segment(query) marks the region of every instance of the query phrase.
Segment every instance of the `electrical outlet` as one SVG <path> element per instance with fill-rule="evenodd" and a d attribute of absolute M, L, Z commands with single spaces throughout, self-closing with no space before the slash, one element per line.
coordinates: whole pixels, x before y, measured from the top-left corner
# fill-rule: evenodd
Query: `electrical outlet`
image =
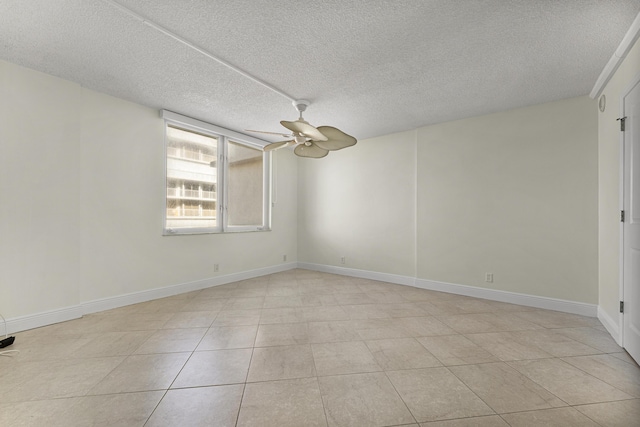
<path fill-rule="evenodd" d="M 343 266 L 346 262 L 346 258 L 345 257 L 341 257 L 340 261 L 342 265 L 343 263 Z"/>
<path fill-rule="evenodd" d="M 285 262 L 287 261 L 287 255 L 285 254 L 284 253 L 282 261 Z"/>
<path fill-rule="evenodd" d="M 218 272 L 219 270 L 219 264 L 214 264 L 214 272 Z"/>
<path fill-rule="evenodd" d="M 485 282 L 492 283 L 494 279 L 493 277 L 493 273 L 486 273 L 485 276 Z"/>

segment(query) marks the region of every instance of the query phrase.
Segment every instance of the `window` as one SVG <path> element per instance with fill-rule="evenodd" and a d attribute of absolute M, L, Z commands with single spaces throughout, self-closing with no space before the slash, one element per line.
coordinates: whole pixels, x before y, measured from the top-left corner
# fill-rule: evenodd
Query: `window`
<path fill-rule="evenodd" d="M 269 200 L 269 172 L 270 154 L 262 151 L 261 141 L 235 132 L 167 111 L 162 112 L 165 123 L 166 169 L 166 205 L 164 229 L 164 235 L 269 230 L 270 223 Z"/>

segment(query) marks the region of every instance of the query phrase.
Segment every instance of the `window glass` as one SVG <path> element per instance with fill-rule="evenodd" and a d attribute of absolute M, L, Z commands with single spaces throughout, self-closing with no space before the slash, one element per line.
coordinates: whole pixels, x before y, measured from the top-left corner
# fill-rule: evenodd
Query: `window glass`
<path fill-rule="evenodd" d="M 217 196 L 216 192 L 217 176 L 217 167 L 216 163 L 218 143 L 218 138 L 185 130 L 169 125 L 167 129 L 167 202 L 166 229 L 195 228 L 217 227 Z"/>
<path fill-rule="evenodd" d="M 232 141 L 228 142 L 228 193 L 227 220 L 229 226 L 261 226 L 263 222 L 263 155 L 262 151 Z"/>

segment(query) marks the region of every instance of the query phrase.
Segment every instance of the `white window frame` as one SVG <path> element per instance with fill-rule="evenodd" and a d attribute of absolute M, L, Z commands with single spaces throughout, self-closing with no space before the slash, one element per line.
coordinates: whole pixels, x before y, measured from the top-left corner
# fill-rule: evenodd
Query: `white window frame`
<path fill-rule="evenodd" d="M 164 120 L 164 172 L 163 191 L 164 195 L 163 218 L 163 236 L 198 234 L 208 234 L 242 232 L 271 231 L 271 153 L 263 151 L 265 141 L 176 113 L 166 110 L 161 110 L 161 116 Z M 167 221 L 167 150 L 168 144 L 167 129 L 168 125 L 217 138 L 217 176 L 216 227 L 199 227 L 168 229 L 166 225 Z M 228 205 L 228 168 L 227 145 L 229 141 L 243 145 L 263 152 L 263 217 L 261 226 L 229 226 L 228 221 L 227 209 Z"/>

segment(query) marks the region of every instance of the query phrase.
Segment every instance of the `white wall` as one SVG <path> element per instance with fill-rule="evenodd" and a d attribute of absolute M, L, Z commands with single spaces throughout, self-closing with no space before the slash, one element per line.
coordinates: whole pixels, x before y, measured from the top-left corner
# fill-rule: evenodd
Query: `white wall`
<path fill-rule="evenodd" d="M 302 160 L 299 167 L 299 261 L 340 267 L 339 258 L 346 255 L 346 267 L 449 283 L 467 285 L 593 304 L 597 304 L 597 126 L 595 102 L 586 97 L 567 100 L 421 128 L 414 131 L 361 141 L 354 147 L 335 153 L 320 161 Z M 494 283 L 484 283 L 485 272 L 494 273 Z"/>
<path fill-rule="evenodd" d="M 103 299 L 282 264 L 282 254 L 288 254 L 288 261 L 295 262 L 297 251 L 296 183 L 297 163 L 292 152 L 280 150 L 276 155 L 277 202 L 273 208 L 272 231 L 218 235 L 162 236 L 162 215 L 164 207 L 164 154 L 163 123 L 158 111 L 85 89 L 76 84 L 0 61 L 1 146 L 0 167 L 2 171 L 0 223 L 2 227 L 1 254 L 0 311 L 7 318 L 27 316 Z M 220 272 L 213 272 L 214 263 L 220 264 Z"/>
<path fill-rule="evenodd" d="M 80 132 L 81 91 L 78 85 L 0 61 L 0 311 L 6 318 L 75 305 L 79 302 L 80 262 L 80 154 L 81 149 Z"/>
<path fill-rule="evenodd" d="M 355 146 L 334 152 L 322 159 L 299 159 L 298 219 L 298 261 L 409 276 L 413 276 L 415 267 L 415 130 L 383 137 L 360 141 Z M 346 260 L 345 265 L 340 264 L 343 256 Z"/>
<path fill-rule="evenodd" d="M 602 320 L 609 328 L 613 335 L 617 336 L 619 326 L 620 276 L 620 190 L 621 186 L 620 179 L 621 168 L 620 161 L 620 147 L 621 135 L 618 119 L 621 115 L 620 103 L 623 92 L 634 78 L 640 71 L 640 42 L 637 41 L 614 75 L 605 87 L 602 93 L 606 96 L 607 102 L 605 111 L 598 114 L 599 194 L 599 297 L 601 313 L 606 317 Z"/>
<path fill-rule="evenodd" d="M 586 96 L 421 128 L 418 137 L 418 278 L 587 303 L 597 304 L 597 124 L 595 103 Z M 494 273 L 494 283 L 485 283 L 485 273 Z"/>

